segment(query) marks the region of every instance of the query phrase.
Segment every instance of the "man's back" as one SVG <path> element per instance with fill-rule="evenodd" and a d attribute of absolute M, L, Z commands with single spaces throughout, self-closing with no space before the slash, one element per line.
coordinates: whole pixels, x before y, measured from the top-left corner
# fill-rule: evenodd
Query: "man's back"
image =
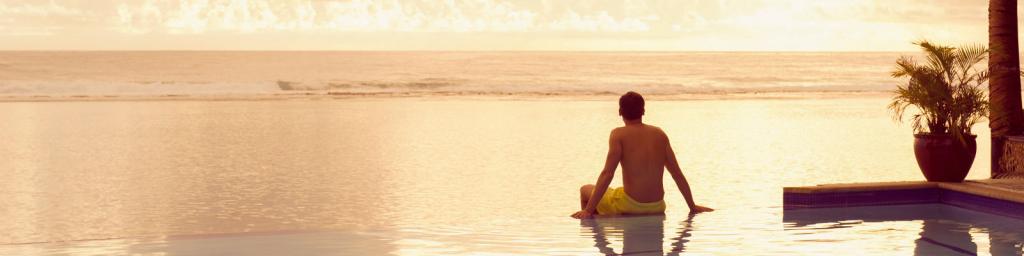
<path fill-rule="evenodd" d="M 632 198 L 640 202 L 654 202 L 661 201 L 665 195 L 662 183 L 668 145 L 667 135 L 658 127 L 642 124 L 632 124 L 617 128 L 613 131 L 622 147 L 622 156 L 621 161 L 624 191 Z"/>
<path fill-rule="evenodd" d="M 608 154 L 606 155 L 605 164 L 595 184 L 588 184 L 580 187 L 580 198 L 581 210 L 573 214 L 573 218 L 589 218 L 596 214 L 612 215 L 625 214 L 645 214 L 664 213 L 665 209 L 663 182 L 663 171 L 667 170 L 683 196 L 691 212 L 711 211 L 712 209 L 698 205 L 694 202 L 689 185 L 680 168 L 667 136 L 660 128 L 643 124 L 642 119 L 645 104 L 642 96 L 634 92 L 628 92 L 619 99 L 619 114 L 626 125 L 615 129 L 610 133 Z M 610 188 L 610 184 L 620 163 L 623 170 L 623 187 Z"/>

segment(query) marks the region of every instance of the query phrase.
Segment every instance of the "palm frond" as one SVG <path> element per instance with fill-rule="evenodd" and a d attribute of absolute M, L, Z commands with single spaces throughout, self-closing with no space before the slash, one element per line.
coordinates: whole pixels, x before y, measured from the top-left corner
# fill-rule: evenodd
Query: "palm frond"
<path fill-rule="evenodd" d="M 902 121 L 911 107 L 917 111 L 909 118 L 916 133 L 949 133 L 962 140 L 971 132 L 971 127 L 986 117 L 988 108 L 986 91 L 983 87 L 989 76 L 987 70 L 979 70 L 974 67 L 987 57 L 988 49 L 982 45 L 967 45 L 957 48 L 935 44 L 927 41 L 915 42 L 925 54 L 925 64 L 918 63 L 911 57 L 903 56 L 896 60 L 896 67 L 891 74 L 894 78 L 908 78 L 905 85 L 900 85 L 893 91 L 894 95 L 888 107 L 894 120 Z"/>

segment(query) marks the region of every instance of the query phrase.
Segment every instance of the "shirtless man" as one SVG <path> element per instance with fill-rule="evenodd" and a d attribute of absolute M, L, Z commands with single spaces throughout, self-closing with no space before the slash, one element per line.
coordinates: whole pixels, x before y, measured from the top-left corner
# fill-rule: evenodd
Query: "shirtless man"
<path fill-rule="evenodd" d="M 680 168 L 667 136 L 660 128 L 642 123 L 642 116 L 644 112 L 644 99 L 640 94 L 630 91 L 619 98 L 619 114 L 623 119 L 625 126 L 616 128 L 610 133 L 609 150 L 604 168 L 599 177 L 596 185 L 587 184 L 580 188 L 581 210 L 571 216 L 578 219 L 590 218 L 595 215 L 660 214 L 665 210 L 663 182 L 663 172 L 666 167 L 686 201 L 691 213 L 713 211 L 713 209 L 701 206 L 695 204 L 688 184 Z M 623 187 L 611 189 L 609 187 L 620 161 L 623 169 Z"/>

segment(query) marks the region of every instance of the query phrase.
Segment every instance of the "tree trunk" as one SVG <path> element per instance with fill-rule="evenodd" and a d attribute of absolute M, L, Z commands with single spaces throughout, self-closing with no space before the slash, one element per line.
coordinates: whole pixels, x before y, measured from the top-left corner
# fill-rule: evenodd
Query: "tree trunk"
<path fill-rule="evenodd" d="M 989 75 L 990 114 L 989 116 L 992 140 L 992 177 L 996 178 L 1002 175 L 1004 171 L 1000 163 L 1003 156 L 1003 146 L 1008 135 L 1019 135 L 1024 128 L 1024 113 L 1022 113 L 1020 76 L 1021 77 L 1019 60 L 1016 0 L 989 0 Z"/>

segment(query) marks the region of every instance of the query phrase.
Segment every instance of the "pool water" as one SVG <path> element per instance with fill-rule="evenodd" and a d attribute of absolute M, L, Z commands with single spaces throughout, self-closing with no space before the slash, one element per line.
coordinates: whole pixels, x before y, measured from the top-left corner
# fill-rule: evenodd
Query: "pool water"
<path fill-rule="evenodd" d="M 755 230 L 739 224 L 727 229 L 707 225 L 717 221 L 715 214 L 702 214 L 677 218 L 673 216 L 618 217 L 578 221 L 576 227 L 542 237 L 528 237 L 540 227 L 494 227 L 492 231 L 482 232 L 452 227 L 427 230 L 417 229 L 278 232 L 102 240 L 5 246 L 0 252 L 16 254 L 38 254 L 115 255 L 138 254 L 207 255 L 286 255 L 298 253 L 305 255 L 359 255 L 402 254 L 417 255 L 462 254 L 484 255 L 491 254 L 611 255 L 734 254 L 783 255 L 805 254 L 908 255 L 1022 255 L 1024 242 L 1024 221 L 938 204 L 787 210 L 781 225 L 774 230 Z"/>
<path fill-rule="evenodd" d="M 338 100 L 49 102 L 0 102 L 0 170 L 4 170 L 0 190 L 0 254 L 178 254 L 221 255 L 342 254 L 543 254 L 566 255 L 619 253 L 636 254 L 739 254 L 868 253 L 907 254 L 920 248 L 950 248 L 919 242 L 924 228 L 969 235 L 974 247 L 938 236 L 929 239 L 979 254 L 1021 243 L 1021 236 L 994 227 L 1019 227 L 1020 221 L 970 212 L 932 220 L 926 215 L 886 221 L 854 216 L 849 219 L 826 218 L 846 211 L 807 214 L 797 219 L 782 209 L 782 187 L 844 182 L 921 180 L 913 155 L 911 127 L 894 124 L 885 109 L 886 98 L 664 101 L 651 99 L 645 120 L 667 131 L 699 203 L 718 210 L 689 217 L 681 197 L 666 177 L 668 211 L 664 217 L 620 218 L 581 222 L 567 217 L 578 209 L 578 186 L 595 181 L 603 162 L 609 130 L 621 124 L 614 100 L 542 99 L 533 100 L 385 98 Z M 988 161 L 976 161 L 969 178 L 988 177 Z M 988 155 L 988 139 L 978 139 L 979 159 Z M 974 128 L 979 138 L 988 138 L 984 123 Z M 955 212 L 962 210 L 942 206 L 925 206 Z M 978 216 L 957 221 L 961 215 Z"/>
<path fill-rule="evenodd" d="M 944 204 L 917 204 L 916 205 L 878 206 L 787 210 L 784 217 L 785 229 L 798 241 L 818 242 L 832 240 L 840 241 L 836 245 L 851 244 L 874 239 L 867 236 L 877 236 L 893 239 L 884 243 L 873 243 L 864 248 L 876 253 L 897 252 L 905 255 L 912 251 L 916 255 L 1022 255 L 1024 243 L 1024 220 L 1010 218 L 978 212 Z M 916 231 L 916 236 L 905 236 Z"/>

